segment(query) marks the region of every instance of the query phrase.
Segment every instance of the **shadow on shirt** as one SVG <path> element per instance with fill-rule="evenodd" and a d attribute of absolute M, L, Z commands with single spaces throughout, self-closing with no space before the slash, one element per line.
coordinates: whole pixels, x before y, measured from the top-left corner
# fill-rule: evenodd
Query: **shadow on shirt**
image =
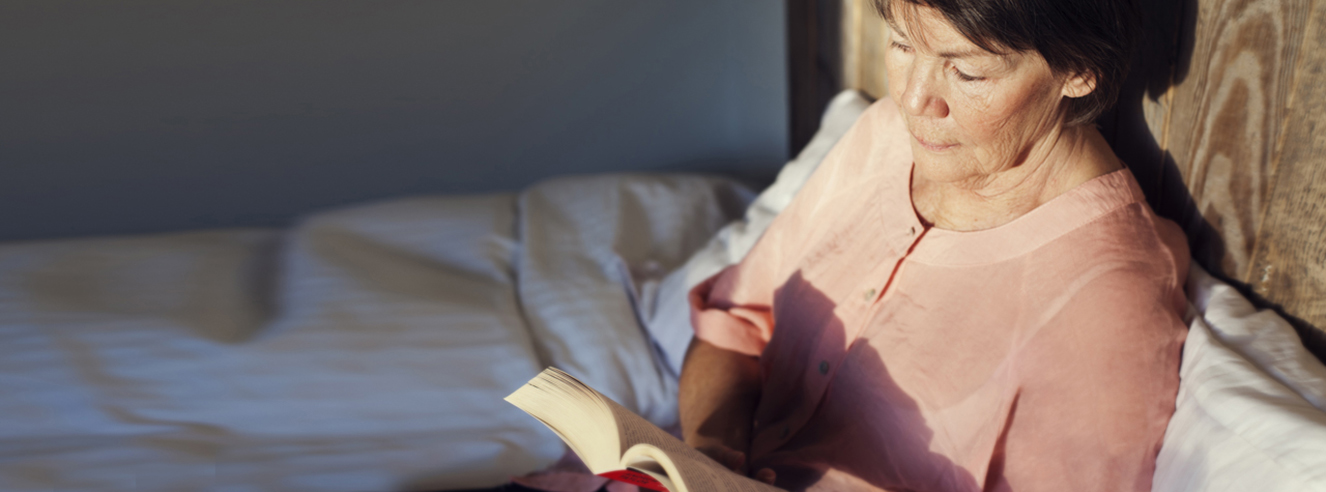
<path fill-rule="evenodd" d="M 795 415 L 807 405 L 815 407 L 807 422 L 799 428 L 789 428 L 788 440 L 766 454 L 754 454 L 753 469 L 772 467 L 777 473 L 777 485 L 788 490 L 854 490 L 872 487 L 894 491 L 981 490 L 986 480 L 978 482 L 971 472 L 929 449 L 935 433 L 927 425 L 916 401 L 896 383 L 880 353 L 862 338 L 847 345 L 844 323 L 834 314 L 835 302 L 797 273 L 775 292 L 773 311 L 776 325 L 796 329 L 776 329 L 760 361 L 765 375 L 763 396 L 757 408 L 756 421 L 775 423 L 765 432 L 780 433 L 777 422 L 796 421 Z M 813 359 L 817 347 L 849 347 L 839 366 L 823 375 L 819 369 L 820 361 Z M 1000 476 L 1004 436 L 999 436 L 987 478 Z M 852 414 L 868 416 L 855 422 L 833 422 L 841 414 L 829 408 L 851 405 Z M 818 394 L 812 389 L 814 377 L 828 378 L 829 389 Z M 825 394 L 850 395 L 851 401 L 826 404 Z"/>

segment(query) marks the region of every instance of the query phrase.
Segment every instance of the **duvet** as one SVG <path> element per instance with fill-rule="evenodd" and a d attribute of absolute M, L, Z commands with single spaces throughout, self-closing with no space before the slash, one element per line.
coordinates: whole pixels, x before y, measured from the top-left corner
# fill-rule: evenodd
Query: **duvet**
<path fill-rule="evenodd" d="M 0 490 L 266 491 L 271 490 L 357 491 L 442 489 L 488 486 L 548 465 L 564 453 L 560 439 L 501 399 L 548 365 L 558 365 L 662 426 L 675 422 L 675 374 L 646 328 L 655 314 L 659 283 L 725 224 L 741 214 L 753 194 L 733 181 L 700 176 L 618 175 L 557 179 L 517 193 L 411 198 L 328 211 L 308 217 L 290 229 L 232 229 L 140 236 L 0 244 L 0 451 Z"/>

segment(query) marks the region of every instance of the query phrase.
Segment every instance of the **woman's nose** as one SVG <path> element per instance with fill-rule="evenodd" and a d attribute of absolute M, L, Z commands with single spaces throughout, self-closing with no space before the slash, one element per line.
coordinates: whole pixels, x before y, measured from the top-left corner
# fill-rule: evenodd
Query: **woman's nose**
<path fill-rule="evenodd" d="M 936 77 L 933 70 L 918 64 L 911 71 L 906 80 L 907 85 L 903 95 L 904 101 L 901 102 L 910 115 L 917 116 L 925 116 L 939 118 L 945 118 L 948 113 L 948 107 L 941 88 L 942 81 Z"/>

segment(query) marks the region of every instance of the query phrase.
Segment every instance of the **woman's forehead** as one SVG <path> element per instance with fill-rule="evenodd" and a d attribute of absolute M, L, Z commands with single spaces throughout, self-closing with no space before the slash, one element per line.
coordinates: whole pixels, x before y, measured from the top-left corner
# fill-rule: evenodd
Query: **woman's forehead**
<path fill-rule="evenodd" d="M 896 9 L 895 14 L 888 17 L 886 21 L 894 34 L 940 57 L 953 59 L 970 58 L 1004 58 L 1005 55 L 984 49 L 963 35 L 936 9 L 906 2 L 892 2 L 891 9 Z"/>

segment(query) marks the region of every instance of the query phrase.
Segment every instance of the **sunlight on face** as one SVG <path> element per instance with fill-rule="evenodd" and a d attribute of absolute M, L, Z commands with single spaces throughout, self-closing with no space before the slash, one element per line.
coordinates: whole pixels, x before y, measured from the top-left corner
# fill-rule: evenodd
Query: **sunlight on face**
<path fill-rule="evenodd" d="M 1062 126 L 1064 79 L 1053 74 L 1044 58 L 1035 52 L 996 54 L 983 50 L 962 35 L 935 9 L 893 1 L 895 23 L 886 56 L 886 66 L 891 96 L 899 106 L 910 133 L 917 178 L 944 183 L 978 183 L 984 178 L 1019 165 L 1039 148 L 1050 145 Z"/>

